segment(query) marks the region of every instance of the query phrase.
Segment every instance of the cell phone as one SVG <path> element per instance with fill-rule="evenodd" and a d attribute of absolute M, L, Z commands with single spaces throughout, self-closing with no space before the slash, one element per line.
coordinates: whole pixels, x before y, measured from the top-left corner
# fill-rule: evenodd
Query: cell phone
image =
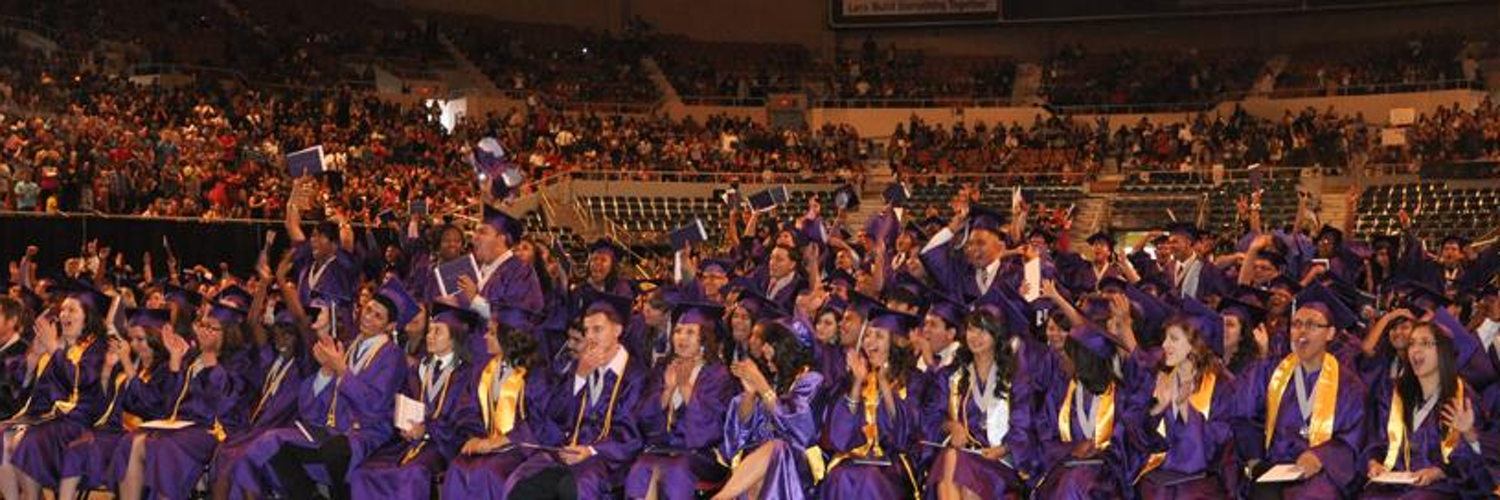
<path fill-rule="evenodd" d="M 1320 265 L 1326 268 L 1330 268 L 1330 263 L 1329 259 L 1321 258 L 1316 258 L 1311 260 L 1312 265 Z"/>

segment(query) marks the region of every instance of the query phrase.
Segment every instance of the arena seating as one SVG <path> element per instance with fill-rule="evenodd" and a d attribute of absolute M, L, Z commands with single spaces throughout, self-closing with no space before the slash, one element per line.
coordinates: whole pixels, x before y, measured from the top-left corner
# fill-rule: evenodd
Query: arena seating
<path fill-rule="evenodd" d="M 1473 238 L 1484 236 L 1500 225 L 1500 187 L 1451 187 L 1441 182 L 1415 182 L 1373 186 L 1365 189 L 1359 200 L 1359 213 L 1356 232 L 1362 235 L 1377 235 L 1390 234 L 1399 230 L 1398 214 L 1404 210 L 1412 217 L 1412 226 L 1418 237 L 1431 241 L 1449 235 Z"/>

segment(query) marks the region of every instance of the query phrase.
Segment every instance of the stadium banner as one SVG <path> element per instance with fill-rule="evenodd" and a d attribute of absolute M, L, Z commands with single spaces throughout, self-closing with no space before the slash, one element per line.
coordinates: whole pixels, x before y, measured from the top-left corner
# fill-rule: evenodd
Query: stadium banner
<path fill-rule="evenodd" d="M 834 27 L 851 27 L 925 25 L 992 24 L 1000 21 L 1000 0 L 830 0 L 830 24 Z"/>

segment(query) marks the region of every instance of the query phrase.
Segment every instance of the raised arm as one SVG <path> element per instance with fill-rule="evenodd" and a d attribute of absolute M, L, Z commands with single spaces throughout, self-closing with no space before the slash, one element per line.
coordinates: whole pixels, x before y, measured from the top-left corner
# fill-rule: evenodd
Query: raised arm
<path fill-rule="evenodd" d="M 284 225 L 290 241 L 294 246 L 305 241 L 306 237 L 301 226 L 301 219 L 300 208 L 296 202 L 296 195 L 303 184 L 294 184 L 294 188 L 284 204 L 285 208 L 285 218 Z"/>

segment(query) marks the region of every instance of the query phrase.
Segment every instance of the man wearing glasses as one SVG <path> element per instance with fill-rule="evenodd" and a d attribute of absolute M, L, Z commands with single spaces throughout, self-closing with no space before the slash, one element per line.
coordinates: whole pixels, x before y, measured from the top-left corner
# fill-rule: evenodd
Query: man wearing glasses
<path fill-rule="evenodd" d="M 1236 446 L 1245 465 L 1251 498 L 1340 498 L 1349 493 L 1358 474 L 1358 453 L 1363 447 L 1364 388 L 1354 367 L 1345 365 L 1329 352 L 1329 343 L 1355 319 L 1343 305 L 1320 301 L 1307 301 L 1297 308 L 1290 323 L 1291 353 L 1282 358 L 1267 358 L 1241 381 L 1242 415 L 1235 427 Z"/>

